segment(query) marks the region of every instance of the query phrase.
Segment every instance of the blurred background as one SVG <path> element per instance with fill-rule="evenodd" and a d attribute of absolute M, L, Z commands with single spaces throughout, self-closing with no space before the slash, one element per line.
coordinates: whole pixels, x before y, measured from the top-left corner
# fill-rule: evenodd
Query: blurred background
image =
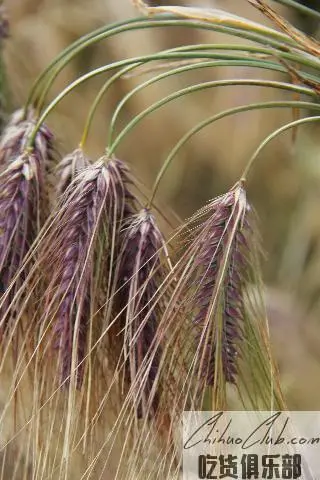
<path fill-rule="evenodd" d="M 267 288 L 267 299 L 273 345 L 279 364 L 284 388 L 291 410 L 320 409 L 320 174 L 319 127 L 314 126 L 300 129 L 294 145 L 290 133 L 284 135 L 267 147 L 261 155 L 249 179 L 248 189 L 250 199 L 258 213 L 265 256 L 263 267 Z M 4 46 L 4 58 L 10 95 L 6 99 L 8 110 L 20 107 L 26 99 L 28 91 L 36 77 L 60 51 L 82 35 L 107 23 L 131 18 L 138 15 L 128 0 L 8 0 L 6 5 L 10 22 L 10 35 Z M 179 153 L 161 185 L 158 198 L 162 209 L 171 208 L 182 218 L 187 217 L 211 198 L 229 189 L 238 178 L 249 157 L 264 137 L 277 127 L 292 119 L 292 112 L 277 110 L 246 113 L 223 120 L 204 130 L 192 139 Z M 283 93 L 255 87 L 226 87 L 194 94 L 176 101 L 147 117 L 124 140 L 115 154 L 126 161 L 145 185 L 150 188 L 165 156 L 184 133 L 201 120 L 229 107 L 265 100 L 290 98 Z M 173 29 L 153 29 L 126 33 L 90 47 L 69 64 L 59 76 L 49 94 L 48 101 L 82 73 L 109 62 L 188 43 L 244 42 L 224 35 L 208 32 L 177 28 Z M 78 146 L 90 106 L 106 77 L 101 76 L 86 83 L 70 94 L 49 117 L 48 123 L 56 134 L 59 151 L 63 154 Z M 174 77 L 147 88 L 132 98 L 120 116 L 117 126 L 117 132 L 136 114 L 165 95 L 185 86 L 207 80 L 257 77 L 276 78 L 266 72 L 228 67 L 194 72 Z M 101 155 L 106 145 L 110 118 L 119 100 L 138 83 L 149 78 L 150 74 L 118 80 L 103 99 L 95 117 L 86 150 L 93 157 Z M 192 0 L 192 4 L 221 8 L 253 19 L 265 21 L 245 0 Z M 316 22 L 271 3 L 298 27 L 316 37 L 319 27 Z M 308 0 L 304 4 L 316 7 L 319 2 Z M 153 2 L 153 5 L 163 5 L 171 2 Z"/>

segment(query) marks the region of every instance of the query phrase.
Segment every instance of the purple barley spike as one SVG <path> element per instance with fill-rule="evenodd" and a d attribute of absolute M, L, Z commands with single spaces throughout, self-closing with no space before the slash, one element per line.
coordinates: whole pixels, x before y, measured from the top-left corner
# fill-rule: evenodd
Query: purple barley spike
<path fill-rule="evenodd" d="M 7 125 L 2 133 L 0 140 L 0 165 L 2 165 L 15 160 L 18 156 L 23 154 L 29 137 L 36 123 L 35 114 L 33 109 L 29 109 L 26 118 L 24 118 L 24 113 L 22 109 L 13 113 Z M 44 162 L 47 168 L 53 156 L 53 135 L 45 124 L 43 124 L 38 131 L 34 141 L 33 152 L 38 161 Z"/>
<path fill-rule="evenodd" d="M 164 268 L 160 259 L 164 246 L 164 240 L 157 226 L 154 218 L 147 209 L 143 209 L 137 214 L 127 219 L 123 232 L 123 240 L 118 278 L 119 286 L 119 298 L 121 307 L 125 309 L 123 348 L 122 353 L 124 360 L 124 367 L 125 377 L 129 385 L 134 390 L 135 406 L 138 418 L 145 417 L 147 408 L 153 415 L 157 409 L 159 400 L 158 392 L 152 391 L 159 372 L 159 367 L 161 356 L 161 346 L 153 347 L 157 333 L 158 324 L 161 313 L 161 305 L 155 301 L 155 295 L 164 275 Z M 146 375 L 141 375 L 142 363 L 149 358 Z"/>
<path fill-rule="evenodd" d="M 49 234 L 44 243 L 42 250 L 41 260 L 46 267 L 52 268 L 53 274 L 46 295 L 46 303 L 58 305 L 57 313 L 52 313 L 55 319 L 54 335 L 55 339 L 55 346 L 59 349 L 61 365 L 61 380 L 68 385 L 71 372 L 74 335 L 77 339 L 76 350 L 76 365 L 82 364 L 77 370 L 76 380 L 79 389 L 83 381 L 84 359 L 87 349 L 87 334 L 91 313 L 91 305 L 93 300 L 90 295 L 94 273 L 95 247 L 100 230 L 109 232 L 111 237 L 113 229 L 118 229 L 122 218 L 126 196 L 126 169 L 123 163 L 113 159 L 103 158 L 93 164 L 81 169 L 71 182 L 61 199 Z M 106 243 L 105 254 L 108 258 L 108 243 Z M 74 330 L 78 324 L 78 331 Z"/>
<path fill-rule="evenodd" d="M 248 226 L 250 222 L 248 216 L 250 209 L 247 204 L 245 192 L 240 183 L 234 189 L 210 203 L 206 208 L 207 215 L 205 221 L 192 232 L 195 250 L 195 258 L 197 285 L 196 294 L 192 300 L 198 308 L 197 315 L 192 319 L 196 330 L 196 341 L 200 348 L 201 377 L 205 378 L 207 385 L 213 385 L 217 351 L 216 346 L 216 321 L 217 311 L 222 312 L 222 329 L 220 341 L 221 361 L 223 374 L 226 382 L 235 383 L 237 372 L 238 343 L 242 338 L 242 328 L 244 313 L 243 294 L 243 281 L 248 264 L 249 248 L 246 236 L 249 230 Z M 194 282 L 194 277 L 190 282 Z"/>
<path fill-rule="evenodd" d="M 77 149 L 65 156 L 60 162 L 57 167 L 57 173 L 59 177 L 57 188 L 57 194 L 59 198 L 67 189 L 70 185 L 73 179 L 86 167 L 90 164 L 89 160 L 86 156 L 81 148 L 77 148 Z"/>
<path fill-rule="evenodd" d="M 6 295 L 2 296 L 0 308 L 2 318 L 25 277 L 29 268 L 24 268 L 17 277 L 13 286 L 10 284 L 18 272 L 20 271 L 26 255 L 37 236 L 44 221 L 47 208 L 47 189 L 45 179 L 47 168 L 53 158 L 53 136 L 46 126 L 42 125 L 36 135 L 33 147 L 26 149 L 29 136 L 35 125 L 35 117 L 33 109 L 29 109 L 25 119 L 22 110 L 16 111 L 12 116 L 0 139 L 0 164 L 2 168 L 0 174 L 0 276 L 3 295 L 10 285 L 10 290 Z"/>
<path fill-rule="evenodd" d="M 24 260 L 40 229 L 39 220 L 39 215 L 44 187 L 43 183 L 44 167 L 43 163 L 37 159 L 35 153 L 20 155 L 5 167 L 0 174 L 0 272 L 1 286 L 4 293 L 22 266 Z M 25 268 L 16 279 L 13 287 L 11 286 L 9 292 L 1 302 L 0 310 L 1 320 L 7 325 L 4 316 L 11 301 L 24 280 L 26 273 Z"/>

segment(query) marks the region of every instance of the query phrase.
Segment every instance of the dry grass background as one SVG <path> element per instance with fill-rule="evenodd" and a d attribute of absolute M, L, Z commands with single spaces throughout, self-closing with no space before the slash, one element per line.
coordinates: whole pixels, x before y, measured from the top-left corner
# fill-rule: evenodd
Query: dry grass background
<path fill-rule="evenodd" d="M 319 302 L 320 282 L 320 218 L 319 214 L 320 162 L 318 129 L 314 127 L 300 133 L 294 150 L 291 144 L 291 135 L 287 134 L 267 148 L 260 158 L 249 184 L 251 197 L 259 213 L 264 247 L 268 254 L 264 267 L 269 287 L 267 296 L 271 321 L 271 331 L 286 393 L 291 409 L 320 409 L 320 306 Z M 81 35 L 106 23 L 132 17 L 136 13 L 128 0 L 90 0 L 90 6 L 88 0 L 7 0 L 11 26 L 11 37 L 6 41 L 5 58 L 13 106 L 20 106 L 26 98 L 26 94 L 37 74 L 65 47 Z M 290 114 L 282 111 L 246 113 L 224 120 L 199 134 L 179 154 L 161 186 L 160 203 L 164 209 L 167 204 L 183 217 L 188 216 L 203 203 L 233 184 L 249 156 L 258 144 L 272 129 L 290 119 Z M 229 107 L 268 99 L 283 98 L 283 94 L 256 88 L 229 88 L 206 91 L 175 102 L 147 118 L 127 137 L 117 152 L 118 156 L 128 162 L 145 184 L 150 187 L 162 160 L 177 140 L 195 123 L 218 111 Z M 162 31 L 153 29 L 123 35 L 91 47 L 66 68 L 57 80 L 50 94 L 50 98 L 81 73 L 110 61 L 190 42 L 216 42 L 235 41 L 222 35 L 178 29 Z M 89 107 L 104 79 L 99 77 L 84 85 L 62 102 L 48 120 L 56 134 L 62 154 L 69 151 L 78 144 Z M 131 100 L 121 116 L 119 127 L 123 126 L 132 116 L 166 94 L 193 82 L 234 77 L 245 78 L 253 74 L 245 68 L 225 68 L 194 73 L 184 77 L 176 77 L 145 90 Z M 105 97 L 97 113 L 86 150 L 93 156 L 101 154 L 105 146 L 108 130 L 108 120 L 117 103 L 142 78 L 131 78 L 119 81 Z M 251 18 L 262 18 L 243 0 L 193 1 L 199 5 L 204 4 L 223 8 Z"/>

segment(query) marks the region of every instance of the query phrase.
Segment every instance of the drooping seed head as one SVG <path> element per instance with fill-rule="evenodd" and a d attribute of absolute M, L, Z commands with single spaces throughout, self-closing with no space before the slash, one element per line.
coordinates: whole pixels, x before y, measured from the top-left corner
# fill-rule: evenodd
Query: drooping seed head
<path fill-rule="evenodd" d="M 32 147 L 26 148 L 29 137 L 35 125 L 35 118 L 33 110 L 29 109 L 25 118 L 22 110 L 16 111 L 12 116 L 0 139 L 0 159 L 1 171 L 0 176 L 1 180 L 0 191 L 0 276 L 2 284 L 2 296 L 0 308 L 1 316 L 5 314 L 8 306 L 21 285 L 29 268 L 24 268 L 20 275 L 17 274 L 21 269 L 26 256 L 38 234 L 47 214 L 48 201 L 46 175 L 48 166 L 52 158 L 53 146 L 53 136 L 45 125 L 41 126 L 36 136 Z M 17 277 L 13 285 L 10 284 L 16 275 Z"/>
<path fill-rule="evenodd" d="M 185 389 L 190 395 L 191 408 L 200 407 L 205 390 L 209 386 L 213 388 L 214 406 L 224 407 L 226 383 L 237 384 L 239 365 L 243 347 L 246 342 L 244 325 L 248 317 L 248 304 L 245 300 L 246 291 L 253 277 L 253 258 L 257 252 L 251 220 L 252 211 L 246 199 L 246 194 L 242 183 L 238 183 L 232 190 L 210 202 L 196 213 L 187 223 L 185 227 L 186 242 L 180 257 L 173 269 L 171 282 L 175 285 L 165 313 L 161 322 L 162 328 L 176 328 L 176 335 L 170 340 L 174 346 L 171 359 L 165 361 L 174 366 L 179 356 L 183 357 L 182 366 L 184 370 L 184 379 L 181 383 L 181 389 Z"/>
<path fill-rule="evenodd" d="M 158 393 L 152 390 L 157 377 L 161 355 L 161 346 L 156 347 L 152 353 L 152 346 L 155 342 L 162 306 L 156 299 L 156 293 L 165 275 L 166 271 L 161 259 L 164 253 L 165 245 L 163 237 L 156 223 L 155 219 L 148 209 L 143 209 L 137 214 L 128 218 L 124 226 L 122 247 L 120 255 L 118 280 L 119 290 L 119 303 L 124 310 L 123 340 L 122 353 L 124 361 L 125 378 L 133 390 L 133 395 L 138 418 L 145 416 L 147 411 L 156 412 L 158 401 Z M 142 376 L 143 362 L 146 366 L 146 374 Z"/>
<path fill-rule="evenodd" d="M 34 153 L 26 153 L 13 160 L 3 168 L 0 174 L 0 276 L 4 293 L 23 264 L 24 259 L 35 239 L 40 229 L 40 213 L 44 188 L 44 165 Z M 5 313 L 10 300 L 21 285 L 26 273 L 25 270 L 17 279 L 14 287 L 1 305 L 1 317 Z"/>
<path fill-rule="evenodd" d="M 60 196 L 65 192 L 73 180 L 83 169 L 89 165 L 89 160 L 86 156 L 81 148 L 77 148 L 76 150 L 67 155 L 62 159 L 57 167 L 57 173 L 59 177 L 57 188 L 57 195 Z"/>
<path fill-rule="evenodd" d="M 244 309 L 242 292 L 249 263 L 249 253 L 250 243 L 248 237 L 251 233 L 248 216 L 251 210 L 247 202 L 245 190 L 240 183 L 235 188 L 224 195 L 214 200 L 195 216 L 194 220 L 201 219 L 201 224 L 193 230 L 192 235 L 195 249 L 194 260 L 196 267 L 195 273 L 198 279 L 198 284 L 192 300 L 196 308 L 196 314 L 193 321 L 197 333 L 196 337 L 200 348 L 201 368 L 207 384 L 214 385 L 216 368 L 221 368 L 226 382 L 235 383 L 237 371 L 238 343 L 242 337 L 242 326 L 244 315 Z"/>
<path fill-rule="evenodd" d="M 3 132 L 0 139 L 0 165 L 7 163 L 15 159 L 19 155 L 23 154 L 29 137 L 36 123 L 34 109 L 29 109 L 25 119 L 23 110 L 18 110 L 12 114 L 11 118 L 8 123 Z M 47 164 L 52 159 L 53 151 L 53 135 L 45 124 L 43 124 L 38 131 L 33 147 L 33 154 L 38 157 L 39 162 L 41 160 Z"/>
<path fill-rule="evenodd" d="M 97 277 L 95 270 L 95 263 L 99 271 L 103 270 L 112 249 L 110 245 L 114 242 L 121 224 L 126 198 L 127 167 L 118 160 L 103 158 L 93 164 L 81 169 L 73 180 L 60 200 L 55 217 L 42 249 L 41 261 L 53 274 L 45 296 L 48 307 L 48 315 L 55 323 L 55 344 L 60 353 L 60 365 L 62 381 L 67 383 L 74 366 L 80 365 L 77 371 L 77 385 L 80 386 L 83 380 L 84 364 L 83 360 L 87 349 L 87 333 L 92 311 L 101 292 L 107 290 L 103 284 L 108 276 Z M 93 281 L 97 290 L 100 279 L 102 284 L 92 299 L 92 289 Z M 73 347 L 75 340 L 76 352 Z"/>

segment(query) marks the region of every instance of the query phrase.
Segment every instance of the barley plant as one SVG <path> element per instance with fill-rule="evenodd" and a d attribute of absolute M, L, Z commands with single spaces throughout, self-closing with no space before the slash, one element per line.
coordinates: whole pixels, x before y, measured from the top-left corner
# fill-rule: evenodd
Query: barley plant
<path fill-rule="evenodd" d="M 260 24 L 218 9 L 176 6 L 152 6 L 136 1 L 137 17 L 104 26 L 77 39 L 58 55 L 36 80 L 24 105 L 6 117 L 8 93 L 2 87 L 4 125 L 0 142 L 0 265 L 1 275 L 0 368 L 2 381 L 1 442 L 1 479 L 175 479 L 181 476 L 181 431 L 183 410 L 252 409 L 286 409 L 276 365 L 272 357 L 260 267 L 263 256 L 259 235 L 259 221 L 247 192 L 247 181 L 266 144 L 290 129 L 293 147 L 300 126 L 320 120 L 320 43 L 295 28 L 278 13 L 277 5 L 285 5 L 317 20 L 320 13 L 293 0 L 275 0 L 273 9 L 265 0 L 244 0 L 262 13 Z M 157 195 L 180 151 L 187 148 L 202 129 L 214 129 L 218 120 L 252 110 L 285 109 L 292 115 L 291 121 L 269 134 L 243 166 L 243 172 L 222 195 L 212 198 L 188 219 L 182 222 L 157 202 Z M 281 90 L 282 100 L 243 104 L 221 112 L 207 110 L 209 115 L 184 134 L 168 153 L 150 190 L 130 170 L 130 158 L 121 158 L 117 152 L 124 139 L 135 143 L 135 127 L 167 104 L 208 89 L 232 87 L 239 85 Z M 126 33 L 128 40 L 138 30 L 177 29 L 215 31 L 241 40 L 236 43 L 187 44 L 145 55 L 125 56 L 80 75 L 54 97 L 51 93 L 56 78 L 79 53 L 95 44 Z M 50 126 L 50 115 L 65 97 L 96 76 L 101 82 L 77 145 L 62 159 L 59 153 L 60 144 Z M 230 66 L 249 68 L 253 78 L 230 78 L 190 84 L 167 94 L 124 123 L 119 121 L 121 112 L 139 92 L 172 77 Z M 86 148 L 97 106 L 117 81 L 134 76 L 137 80 L 136 87 L 119 99 L 111 117 L 106 119 L 107 143 L 99 158 L 90 158 Z M 4 43 L 9 29 L 3 6 L 0 34 Z M 281 72 L 283 80 L 269 80 L 264 74 L 270 72 Z M 171 127 L 163 124 L 163 135 Z"/>

